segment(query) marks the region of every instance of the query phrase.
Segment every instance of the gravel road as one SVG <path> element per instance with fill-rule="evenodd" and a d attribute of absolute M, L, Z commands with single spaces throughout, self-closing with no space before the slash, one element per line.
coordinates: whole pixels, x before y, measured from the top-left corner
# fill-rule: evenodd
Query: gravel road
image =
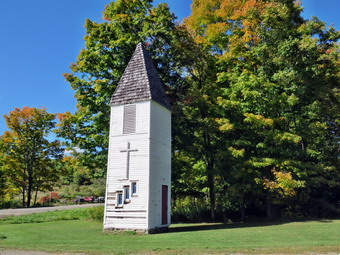
<path fill-rule="evenodd" d="M 6 209 L 0 210 L 0 218 L 11 216 L 18 216 L 22 215 L 33 214 L 43 212 L 53 211 L 62 210 L 68 210 L 78 208 L 92 207 L 101 205 L 105 205 L 102 203 L 93 203 L 89 204 L 74 205 L 60 206 L 47 207 L 29 208 L 10 209 Z M 0 255 L 2 255 L 2 253 L 0 253 Z"/>

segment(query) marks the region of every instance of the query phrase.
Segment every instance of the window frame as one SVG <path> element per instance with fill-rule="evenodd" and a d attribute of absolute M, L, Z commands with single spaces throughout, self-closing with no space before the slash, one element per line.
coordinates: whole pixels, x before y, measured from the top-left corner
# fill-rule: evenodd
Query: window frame
<path fill-rule="evenodd" d="M 131 186 L 127 185 L 123 187 L 123 200 L 125 203 L 129 203 L 131 198 L 130 189 L 130 187 Z M 128 198 L 127 196 L 128 194 Z"/>
<path fill-rule="evenodd" d="M 138 182 L 133 180 L 131 182 L 131 188 L 130 195 L 131 197 L 135 197 L 138 196 Z M 136 191 L 134 194 L 133 190 L 133 186 L 135 183 L 135 187 Z"/>
<path fill-rule="evenodd" d="M 124 203 L 124 196 L 123 191 L 117 191 L 117 196 L 116 194 L 117 198 L 117 205 L 115 206 L 119 207 L 123 207 Z M 121 199 L 121 203 L 119 203 L 119 198 L 120 194 L 122 196 Z"/>

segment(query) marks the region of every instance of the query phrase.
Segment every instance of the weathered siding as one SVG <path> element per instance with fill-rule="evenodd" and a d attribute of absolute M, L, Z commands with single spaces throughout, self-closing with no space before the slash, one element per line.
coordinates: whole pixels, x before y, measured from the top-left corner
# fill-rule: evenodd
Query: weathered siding
<path fill-rule="evenodd" d="M 109 144 L 108 168 L 107 175 L 107 185 L 104 229 L 124 228 L 129 229 L 147 229 L 147 220 L 149 181 L 149 154 L 150 102 L 136 103 L 136 133 L 130 134 L 123 134 L 123 126 L 124 106 L 115 106 L 111 107 L 111 120 Z M 124 186 L 131 186 L 132 180 L 137 182 L 137 196 L 130 196 L 130 202 L 124 204 L 122 208 L 117 206 L 117 191 L 122 191 Z M 126 179 L 127 152 L 121 152 L 121 150 L 126 150 L 128 141 L 130 144 L 130 149 L 135 149 L 139 150 L 130 153 L 129 168 L 129 178 Z"/>
<path fill-rule="evenodd" d="M 151 103 L 150 142 L 150 190 L 149 194 L 150 198 L 149 205 L 149 229 L 166 226 L 170 224 L 170 201 L 171 193 L 170 189 L 171 185 L 171 111 L 152 101 Z M 161 225 L 162 207 L 162 185 L 168 185 L 168 224 L 166 225 Z"/>
<path fill-rule="evenodd" d="M 161 224 L 162 206 L 162 185 L 168 185 L 168 223 L 170 223 L 171 171 L 171 112 L 164 107 L 152 101 L 147 102 L 136 103 L 136 133 L 132 134 L 123 134 L 123 126 L 124 106 L 113 106 L 111 109 L 111 122 L 109 148 L 106 203 L 104 229 L 139 229 L 144 230 L 167 226 Z M 137 191 L 137 196 L 131 196 L 130 201 L 121 207 L 117 207 L 117 191 L 122 191 L 124 186 L 131 186 L 131 181 L 136 181 L 138 186 Z M 127 142 L 130 142 L 130 149 L 137 149 L 138 151 L 131 152 L 130 156 L 129 173 L 129 179 L 126 179 L 126 173 L 127 153 L 120 150 L 127 150 Z"/>

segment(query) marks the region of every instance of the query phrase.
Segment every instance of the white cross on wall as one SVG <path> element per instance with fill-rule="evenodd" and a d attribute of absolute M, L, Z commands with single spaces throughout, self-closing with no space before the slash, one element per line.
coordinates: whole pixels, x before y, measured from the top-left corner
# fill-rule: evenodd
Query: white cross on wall
<path fill-rule="evenodd" d="M 130 156 L 130 152 L 135 152 L 139 150 L 135 149 L 130 149 L 130 142 L 127 142 L 127 149 L 119 151 L 122 152 L 127 152 L 127 156 L 126 171 L 126 178 L 129 179 L 129 166 Z"/>

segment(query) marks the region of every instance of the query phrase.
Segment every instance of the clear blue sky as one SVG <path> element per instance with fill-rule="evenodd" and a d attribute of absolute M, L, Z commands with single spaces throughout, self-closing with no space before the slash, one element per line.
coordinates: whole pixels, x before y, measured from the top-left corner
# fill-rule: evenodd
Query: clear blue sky
<path fill-rule="evenodd" d="M 83 36 L 85 35 L 83 25 L 86 18 L 100 22 L 102 9 L 110 0 L 59 0 L 55 1 L 43 0 L 0 0 L 0 131 L 0 135 L 7 130 L 3 116 L 8 113 L 16 107 L 36 107 L 45 106 L 50 113 L 61 113 L 67 111 L 75 112 L 75 102 L 71 88 L 62 76 L 62 73 L 69 72 L 69 64 L 74 62 L 80 50 L 83 46 Z M 303 0 L 302 3 L 305 8 L 304 17 L 309 18 L 314 15 L 329 25 L 333 23 L 338 30 L 340 22 L 339 14 L 340 8 L 340 0 Z M 167 2 L 174 13 L 178 16 L 179 20 L 189 15 L 191 0 L 158 0 L 154 3 Z"/>

